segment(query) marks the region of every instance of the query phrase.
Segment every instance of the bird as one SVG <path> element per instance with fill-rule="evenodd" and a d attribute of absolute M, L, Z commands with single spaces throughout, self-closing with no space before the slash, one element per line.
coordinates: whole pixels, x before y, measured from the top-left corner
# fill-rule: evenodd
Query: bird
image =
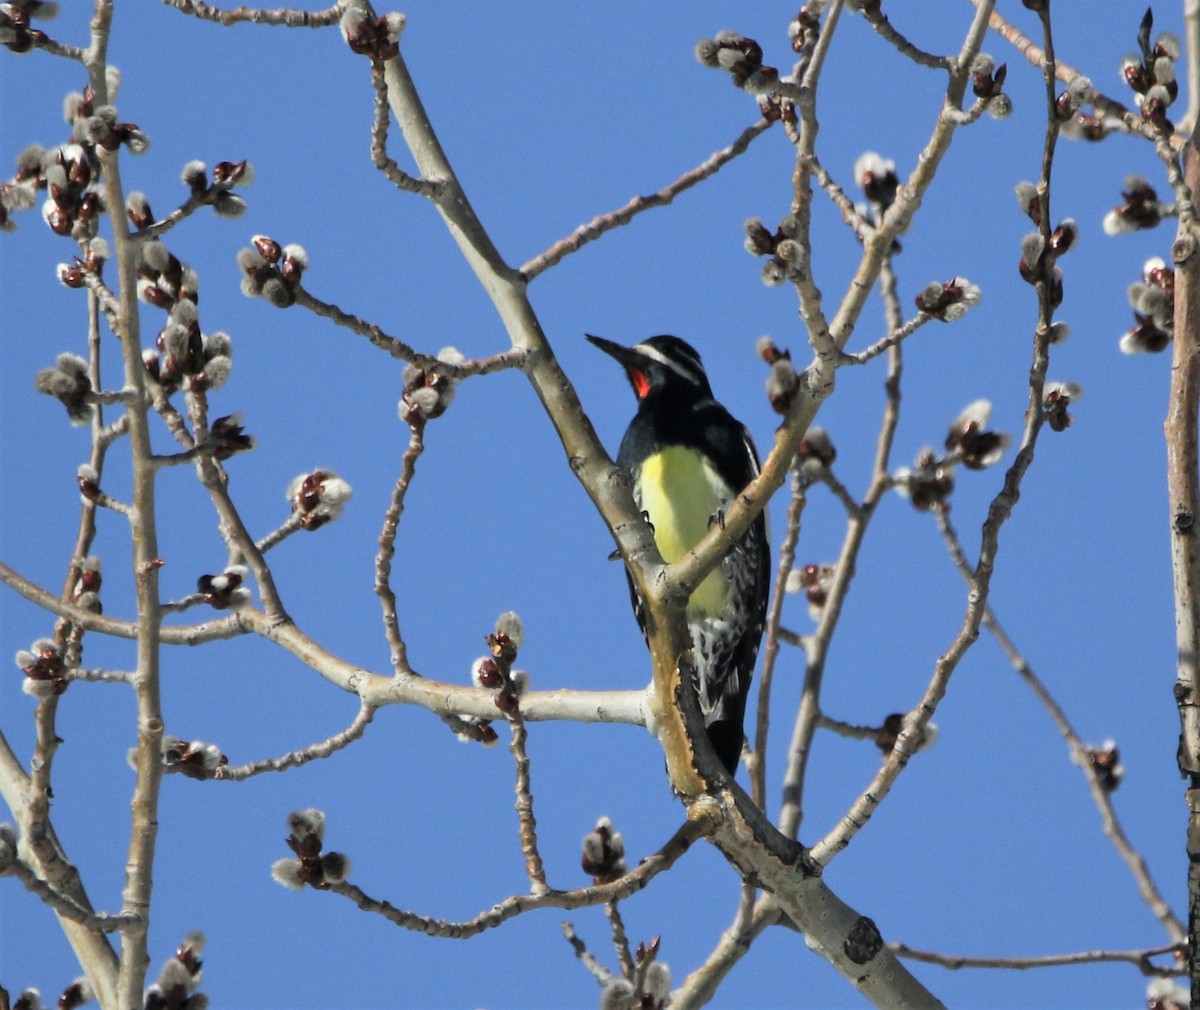
<path fill-rule="evenodd" d="M 668 564 L 681 560 L 704 538 L 713 523 L 723 522 L 724 510 L 759 472 L 759 458 L 748 430 L 715 399 L 700 355 L 687 341 L 672 335 L 656 335 L 630 347 L 588 333 L 587 339 L 623 366 L 639 406 L 622 439 L 616 462 L 629 475 L 633 499 L 651 526 L 659 552 Z M 765 511 L 758 514 L 731 552 L 702 581 L 687 602 L 686 617 L 692 645 L 695 686 L 711 747 L 731 775 L 736 772 L 743 745 L 743 722 L 748 692 L 764 626 L 769 590 L 769 544 Z M 647 615 L 632 579 L 628 581 L 636 619 L 645 638 Z"/>

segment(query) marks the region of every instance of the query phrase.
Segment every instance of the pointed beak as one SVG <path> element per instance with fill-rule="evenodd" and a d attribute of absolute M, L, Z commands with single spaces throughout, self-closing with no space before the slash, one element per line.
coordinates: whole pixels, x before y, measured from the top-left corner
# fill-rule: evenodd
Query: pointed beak
<path fill-rule="evenodd" d="M 608 339 L 590 334 L 585 334 L 587 340 L 626 367 L 636 366 L 639 357 L 633 350 Z"/>
<path fill-rule="evenodd" d="M 627 377 L 639 401 L 643 400 L 650 392 L 651 386 L 646 369 L 645 360 L 642 354 L 636 350 L 598 336 L 586 334 L 587 340 L 612 357 L 623 366 Z"/>

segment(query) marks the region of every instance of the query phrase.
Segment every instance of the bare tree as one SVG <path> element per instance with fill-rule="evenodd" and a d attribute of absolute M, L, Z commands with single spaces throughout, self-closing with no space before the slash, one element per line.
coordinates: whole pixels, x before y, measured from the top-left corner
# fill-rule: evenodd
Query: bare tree
<path fill-rule="evenodd" d="M 189 933 L 165 960 L 149 929 L 161 890 L 190 884 L 155 879 L 166 777 L 179 774 L 214 790 L 367 746 L 373 727 L 409 706 L 477 748 L 505 737 L 511 754 L 522 884 L 462 920 L 385 896 L 350 866 L 356 831 L 315 808 L 276 812 L 290 833 L 271 871 L 281 885 L 329 893 L 294 897 L 304 908 L 345 899 L 393 926 L 434 937 L 469 939 L 541 909 L 602 908 L 612 937 L 610 956 L 568 921 L 562 932 L 610 1008 L 703 1006 L 772 926 L 795 932 L 869 1002 L 882 1007 L 940 1007 L 937 982 L 909 971 L 908 959 L 950 967 L 1025 968 L 1112 961 L 1152 977 L 1152 1006 L 1184 1005 L 1170 979 L 1186 975 L 1200 1000 L 1200 687 L 1200 558 L 1196 558 L 1198 368 L 1194 191 L 1200 154 L 1186 138 L 1197 118 L 1200 7 L 1186 4 L 1187 53 L 1173 36 L 1105 12 L 1137 48 L 1122 68 L 1128 92 L 1116 98 L 1057 56 L 1049 0 L 1025 0 L 1033 29 L 1027 35 L 986 0 L 974 0 L 952 50 L 925 51 L 891 21 L 880 1 L 813 0 L 769 40 L 723 30 L 696 45 L 695 58 L 739 88 L 747 122 L 725 145 L 659 189 L 595 216 L 521 264 L 500 252 L 423 103 L 437 84 L 409 71 L 405 17 L 344 0 L 323 11 L 222 9 L 192 0 L 167 0 L 181 35 L 209 22 L 312 28 L 359 77 L 372 166 L 399 191 L 388 210 L 369 205 L 346 213 L 400 218 L 432 208 L 502 324 L 503 340 L 473 356 L 424 335 L 400 336 L 357 303 L 365 285 L 330 294 L 320 266 L 334 251 L 302 248 L 290 234 L 256 234 L 236 255 L 242 294 L 366 341 L 383 360 L 403 363 L 402 447 L 381 455 L 392 487 L 375 521 L 373 573 L 388 663 L 377 668 L 322 638 L 323 571 L 274 560 L 302 534 L 321 533 L 347 510 L 352 486 L 331 467 L 307 468 L 286 487 L 287 517 L 271 529 L 237 475 L 241 461 L 271 452 L 243 414 L 228 409 L 234 341 L 201 306 L 187 238 L 207 214 L 242 216 L 254 167 L 242 158 L 184 166 L 185 197 L 163 213 L 164 194 L 138 192 L 123 179 L 154 133 L 127 120 L 107 53 L 123 29 L 111 2 L 95 2 L 87 39 L 74 45 L 39 25 L 48 5 L 19 0 L 0 6 L 0 40 L 13 52 L 61 58 L 86 74 L 86 87 L 66 99 L 67 136 L 59 146 L 26 148 L 0 192 L 0 224 L 40 215 L 63 249 L 61 315 L 78 312 L 78 334 L 51 352 L 34 383 L 90 434 L 76 484 L 83 503 L 69 542 L 56 546 L 63 587 L 0 561 L 3 582 L 54 624 L 15 657 L 32 705 L 7 707 L 0 745 L 0 788 L 14 820 L 0 831 L 0 872 L 24 883 L 57 919 L 83 970 L 58 1005 L 201 1008 L 201 933 Z M 1057 209 L 1059 145 L 1115 136 L 1135 139 L 1158 161 L 1162 182 L 1131 178 L 1104 228 L 1113 234 L 1175 223 L 1171 262 L 1150 263 L 1130 293 L 1134 317 L 1121 349 L 1174 354 L 1165 428 L 1178 661 L 1175 695 L 1182 724 L 1179 766 L 1187 781 L 1188 916 L 1174 912 L 1113 804 L 1124 771 L 1116 744 L 1090 745 L 997 613 L 992 578 L 1008 559 L 1006 531 L 1043 441 L 1069 429 L 1082 386 L 1052 377 L 1051 362 L 1067 331 L 1059 313 L 1073 282 L 1068 258 L 1081 227 Z M 779 420 L 759 474 L 717 518 L 687 559 L 666 565 L 621 473 L 604 447 L 531 294 L 540 278 L 716 176 L 771 135 L 789 152 L 772 182 L 786 211 L 775 222 L 748 215 L 743 240 L 766 285 L 791 294 L 800 329 L 757 344 L 767 401 Z M 918 949 L 875 924 L 884 911 L 840 896 L 825 871 L 859 837 L 917 754 L 934 743 L 938 705 L 982 632 L 992 636 L 1067 743 L 1110 840 L 1159 930 L 1136 949 L 1094 949 L 1013 957 Z M 538 463 L 570 474 L 611 537 L 644 606 L 653 679 L 642 689 L 560 687 L 552 672 L 525 673 L 526 625 L 504 606 L 469 674 L 429 673 L 410 660 L 405 598 L 457 573 L 415 571 L 404 563 L 404 521 L 427 442 L 458 393 L 518 375 L 535 395 L 562 448 Z M 992 404 L 977 398 L 953 419 L 943 444 L 897 466 L 904 347 L 972 314 L 982 289 L 961 270 L 903 292 L 901 243 L 918 229 L 947 157 L 988 120 L 1011 114 L 1010 76 L 1040 80 L 1039 157 L 1015 192 L 1029 234 L 995 250 L 1026 284 L 1023 419 L 1015 434 L 991 429 Z M 903 711 L 881 712 L 873 701 L 843 720 L 827 700 L 832 654 L 882 504 L 900 495 L 933 521 L 967 590 Z M 749 792 L 726 772 L 707 744 L 692 682 L 686 601 L 774 498 L 787 513 L 743 758 Z M 605 816 L 580 827 L 583 875 L 573 878 L 542 850 L 535 800 L 556 756 L 531 760 L 530 740 L 545 722 L 625 724 L 646 729 L 660 747 L 677 810 L 673 829 L 634 855 L 624 825 Z M 239 646 L 242 665 L 285 654 L 352 699 L 340 728 L 314 744 L 291 740 L 280 752 L 236 764 L 225 745 L 198 740 L 164 701 L 172 655 L 184 644 L 227 657 Z M 54 830 L 64 718 L 92 690 L 133 694 L 130 813 L 119 911 L 99 912 L 81 857 Z M 909 170 L 867 151 L 846 177 L 824 158 L 819 129 L 837 122 L 825 95 L 849 21 L 872 28 L 876 47 L 937 77 L 936 102 L 909 121 L 923 132 Z M 703 841 L 735 870 L 731 920 L 704 957 L 673 977 L 659 955 L 672 941 L 669 915 L 653 936 L 632 936 L 625 920 L 634 895 L 654 888 Z M 856 449 L 865 480 L 860 491 L 836 463 L 854 452 L 815 423 L 843 374 L 867 371 L 884 384 L 874 446 Z M 811 803 L 815 741 L 836 736 L 881 757 L 828 830 L 802 825 Z M 854 245 L 845 283 L 818 285 L 813 217 L 833 209 Z M 164 567 L 201 564 L 185 550 L 186 528 L 216 518 L 224 559 L 191 575 L 196 589 L 178 596 L 165 586 Z M 841 545 L 827 562 L 797 554 L 810 501 L 823 496 L 841 510 Z M 990 467 L 1003 474 L 972 527 L 950 519 L 955 489 Z M 478 517 L 496 546 L 481 565 L 518 579 L 517 547 L 484 507 Z M 305 366 L 297 399 L 313 411 L 325 410 L 321 371 Z M 788 595 L 804 595 L 815 627 L 795 632 L 784 613 Z M 1013 69 L 983 52 L 990 32 L 1010 53 Z M 604 629 L 592 632 L 590 654 L 603 667 Z M 790 665 L 799 688 L 785 698 L 778 681 Z M 33 743 L 24 755 L 9 740 L 23 731 Z M 42 226 L 28 219 L 13 246 Z M 654 760 L 638 776 L 663 779 Z M 48 266 L 22 255 L 21 271 Z M 67 495 L 48 506 L 66 515 Z"/>

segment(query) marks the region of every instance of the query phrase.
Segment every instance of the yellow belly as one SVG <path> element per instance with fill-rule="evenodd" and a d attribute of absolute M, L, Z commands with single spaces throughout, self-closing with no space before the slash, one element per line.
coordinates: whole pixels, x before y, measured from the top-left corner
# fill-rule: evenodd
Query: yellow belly
<path fill-rule="evenodd" d="M 638 474 L 641 508 L 646 512 L 653 527 L 657 546 L 665 561 L 673 564 L 686 556 L 707 533 L 711 519 L 726 503 L 731 492 L 708 461 L 695 450 L 680 446 L 669 446 L 645 460 Z M 711 572 L 697 588 L 688 603 L 688 613 L 721 617 L 726 611 L 726 587 L 719 567 Z"/>

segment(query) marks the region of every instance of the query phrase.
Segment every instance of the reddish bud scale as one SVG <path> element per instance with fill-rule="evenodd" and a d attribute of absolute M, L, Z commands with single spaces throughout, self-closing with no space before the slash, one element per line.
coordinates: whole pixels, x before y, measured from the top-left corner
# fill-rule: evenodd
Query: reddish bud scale
<path fill-rule="evenodd" d="M 1065 400 L 1056 394 L 1051 394 L 1044 405 L 1045 421 L 1054 432 L 1061 432 L 1071 425 L 1072 420 L 1067 412 L 1070 400 Z"/>
<path fill-rule="evenodd" d="M 127 208 L 127 217 L 132 225 L 139 231 L 144 229 L 153 223 L 154 219 L 148 204 L 140 208 Z"/>
<path fill-rule="evenodd" d="M 515 715 L 518 711 L 519 707 L 517 698 L 506 686 L 497 692 L 494 698 L 494 702 L 497 708 L 507 716 Z"/>
<path fill-rule="evenodd" d="M 1175 286 L 1175 271 L 1164 266 L 1154 268 L 1147 272 L 1146 277 L 1147 282 L 1162 289 L 1165 293 L 1173 298 Z"/>
<path fill-rule="evenodd" d="M 517 648 L 506 632 L 497 632 L 485 636 L 485 640 L 491 649 L 492 655 L 503 663 L 510 664 L 514 661 L 517 655 Z"/>
<path fill-rule="evenodd" d="M 486 659 L 480 664 L 477 675 L 480 685 L 486 688 L 499 688 L 504 682 L 504 678 L 497 664 L 492 659 Z"/>
<path fill-rule="evenodd" d="M 806 438 L 798 445 L 796 455 L 803 460 L 815 460 L 825 466 L 831 465 L 836 460 L 836 451 L 831 444 L 827 447 L 815 447 L 810 440 Z"/>
<path fill-rule="evenodd" d="M 71 233 L 72 221 L 69 215 L 63 211 L 61 207 L 57 207 L 48 213 L 47 218 L 47 223 L 54 233 L 61 236 L 67 236 Z"/>
<path fill-rule="evenodd" d="M 372 22 L 364 18 L 345 31 L 345 38 L 353 52 L 363 55 L 368 55 L 378 60 L 386 60 L 398 55 L 399 49 L 397 43 L 390 40 L 387 19 L 384 15 Z"/>
<path fill-rule="evenodd" d="M 894 748 L 899 733 L 903 725 L 903 714 L 894 712 L 886 717 L 876 737 L 876 744 L 884 754 L 890 753 Z"/>
<path fill-rule="evenodd" d="M 74 982 L 62 992 L 57 1002 L 58 1010 L 74 1010 L 87 1002 L 87 994 L 80 982 Z"/>
<path fill-rule="evenodd" d="M 76 258 L 76 265 L 61 270 L 59 276 L 60 280 L 65 286 L 76 289 L 82 288 L 86 286 L 86 279 L 82 263 Z"/>
<path fill-rule="evenodd" d="M 268 263 L 274 264 L 279 260 L 282 254 L 282 248 L 279 243 L 267 236 L 260 235 L 253 238 L 252 243 L 255 248 Z"/>
<path fill-rule="evenodd" d="M 103 208 L 99 195 L 89 192 L 83 195 L 79 202 L 78 211 L 78 218 L 85 221 L 92 220 Z"/>
<path fill-rule="evenodd" d="M 284 259 L 280 269 L 280 275 L 284 282 L 293 288 L 299 284 L 302 275 L 303 269 L 302 265 L 292 257 L 288 257 Z"/>
<path fill-rule="evenodd" d="M 794 52 L 802 52 L 807 44 L 819 37 L 820 27 L 819 16 L 809 9 L 807 4 L 800 8 L 792 27 L 791 46 Z M 872 4 L 875 0 L 869 0 L 861 6 L 864 14 L 870 16 L 866 8 Z"/>
<path fill-rule="evenodd" d="M 1061 255 L 1065 253 L 1072 247 L 1077 236 L 1077 231 L 1074 226 L 1060 225 L 1052 234 L 1049 241 L 1049 249 L 1056 255 Z"/>
<path fill-rule="evenodd" d="M 232 185 L 242 178 L 246 170 L 247 162 L 243 160 L 239 162 L 231 162 L 227 161 L 221 162 L 214 166 L 212 174 L 214 184 L 221 185 Z"/>
<path fill-rule="evenodd" d="M 92 182 L 92 167 L 85 158 L 69 159 L 60 154 L 57 162 L 67 171 L 68 182 L 81 190 Z"/>

